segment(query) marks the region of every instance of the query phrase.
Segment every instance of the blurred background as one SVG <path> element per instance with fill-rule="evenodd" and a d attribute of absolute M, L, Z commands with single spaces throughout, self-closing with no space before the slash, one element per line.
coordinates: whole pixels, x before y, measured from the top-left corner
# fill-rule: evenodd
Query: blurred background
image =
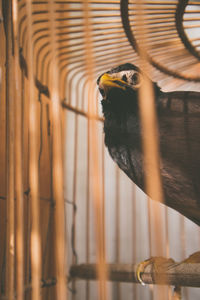
<path fill-rule="evenodd" d="M 75 278 L 62 284 L 64 277 L 69 275 L 71 265 L 95 263 L 98 258 L 98 209 L 102 210 L 103 223 L 102 234 L 104 238 L 106 263 L 135 264 L 157 253 L 153 222 L 154 214 L 151 201 L 128 178 L 112 161 L 104 145 L 103 122 L 99 93 L 97 89 L 96 80 L 104 72 L 123 63 L 139 64 L 139 48 L 138 37 L 140 28 L 137 19 L 139 10 L 143 12 L 146 43 L 146 53 L 148 60 L 148 76 L 165 91 L 183 90 L 200 91 L 200 1 L 156 0 L 133 1 L 113 0 L 36 1 L 20 0 L 10 1 L 0 0 L 0 36 L 1 40 L 0 61 L 0 221 L 0 292 L 2 299 L 57 299 L 89 300 L 98 299 L 99 292 L 97 281 L 79 280 Z M 167 257 L 180 261 L 200 248 L 200 234 L 198 226 L 171 209 L 161 204 L 157 204 L 161 220 L 160 228 Z M 107 282 L 106 298 L 99 299 L 157 299 L 155 286 L 144 286 L 132 283 Z M 187 288 L 183 287 L 182 299 L 199 299 L 200 293 L 199 288 Z M 59 288 L 65 294 L 59 294 Z M 172 297 L 169 290 L 168 299 Z"/>

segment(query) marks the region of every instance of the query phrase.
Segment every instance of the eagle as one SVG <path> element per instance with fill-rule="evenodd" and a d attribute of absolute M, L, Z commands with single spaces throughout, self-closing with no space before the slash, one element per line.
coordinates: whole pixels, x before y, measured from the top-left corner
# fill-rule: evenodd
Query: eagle
<path fill-rule="evenodd" d="M 193 91 L 183 91 L 165 92 L 161 90 L 157 83 L 152 82 L 155 96 L 155 109 L 157 117 L 159 146 L 160 154 L 160 172 L 162 185 L 164 196 L 164 204 L 174 209 L 200 226 L 200 93 Z M 110 70 L 100 76 L 97 81 L 98 87 L 102 97 L 101 101 L 104 118 L 104 125 L 105 143 L 111 157 L 133 182 L 146 193 L 145 182 L 144 158 L 142 146 L 142 129 L 139 108 L 139 88 L 143 89 L 144 78 L 145 74 L 136 66 L 130 63 L 126 63 Z"/>

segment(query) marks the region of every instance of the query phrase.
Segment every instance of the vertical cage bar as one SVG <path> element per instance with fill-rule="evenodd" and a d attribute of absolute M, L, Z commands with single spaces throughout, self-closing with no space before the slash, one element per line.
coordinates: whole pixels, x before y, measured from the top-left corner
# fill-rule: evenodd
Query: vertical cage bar
<path fill-rule="evenodd" d="M 132 262 L 135 263 L 136 263 L 137 257 L 137 230 L 139 230 L 138 226 L 137 225 L 137 215 L 136 211 L 137 207 L 136 196 L 136 188 L 134 184 L 132 187 L 132 223 L 131 229 L 132 227 Z M 133 295 L 133 299 L 137 299 L 137 285 L 133 285 L 132 291 Z"/>
<path fill-rule="evenodd" d="M 151 81 L 144 75 L 144 80 L 142 88 L 139 91 L 139 103 L 143 137 L 142 143 L 143 143 L 144 158 L 145 180 L 147 194 L 153 199 L 161 203 L 163 202 L 163 196 L 160 172 L 159 152 L 157 126 L 157 121 L 155 108 L 154 93 L 153 87 Z M 140 57 L 140 66 L 141 70 L 144 70 L 144 74 L 148 74 L 147 51 L 148 32 L 145 28 L 145 16 L 144 7 L 145 1 L 141 0 L 137 0 L 138 12 L 136 19 L 136 28 L 138 28 L 138 40 L 140 47 L 139 53 Z M 154 241 L 157 251 L 156 255 L 165 256 L 166 249 L 163 240 L 162 218 L 157 204 L 153 200 L 151 204 L 153 217 L 151 221 L 154 234 Z M 168 297 L 166 288 L 162 287 L 158 287 L 154 298 L 163 299 L 167 299 Z"/>
<path fill-rule="evenodd" d="M 121 223 L 120 212 L 120 175 L 120 171 L 118 167 L 119 166 L 115 166 L 116 174 L 116 203 L 115 222 L 115 237 L 116 243 L 115 248 L 116 246 L 115 257 L 115 261 L 116 263 L 120 263 L 120 227 Z M 116 300 L 121 300 L 121 285 L 118 281 L 114 286 L 115 290 L 115 294 Z"/>
<path fill-rule="evenodd" d="M 107 290 L 106 285 L 107 273 L 105 251 L 105 242 L 104 221 L 103 202 L 102 187 L 100 175 L 99 153 L 98 148 L 98 135 L 97 122 L 95 119 L 96 111 L 94 86 L 93 82 L 94 66 L 93 52 L 91 28 L 90 9 L 90 3 L 88 0 L 84 0 L 83 4 L 84 16 L 85 39 L 86 53 L 86 67 L 87 71 L 88 93 L 88 115 L 89 137 L 90 144 L 89 144 L 91 156 L 90 158 L 91 176 L 92 179 L 91 184 L 92 196 L 94 208 L 95 220 L 96 245 L 97 249 L 97 267 L 99 290 L 99 299 L 103 300 L 107 300 Z"/>
<path fill-rule="evenodd" d="M 37 117 L 37 110 L 34 83 L 34 72 L 33 57 L 34 59 L 33 50 L 33 34 L 32 11 L 32 0 L 26 0 L 27 12 L 27 24 L 28 46 L 28 53 L 29 75 L 29 97 L 30 101 L 29 106 L 29 136 L 30 138 L 29 143 L 30 147 L 29 166 L 29 179 L 30 183 L 31 203 L 31 215 L 32 219 L 31 238 L 31 264 L 32 286 L 32 299 L 40 300 L 41 298 L 40 288 L 41 272 L 41 247 L 40 224 L 40 214 L 39 191 L 39 185 L 38 178 L 39 180 L 38 167 L 37 134 L 38 134 Z"/>
<path fill-rule="evenodd" d="M 7 174 L 7 194 L 6 213 L 7 217 L 6 246 L 6 295 L 9 300 L 13 299 L 14 295 L 14 282 L 15 274 L 14 276 L 15 268 L 15 247 L 14 243 L 15 237 L 15 214 L 14 191 L 14 104 L 13 81 L 13 71 L 12 42 L 12 31 L 11 24 L 12 16 L 11 11 L 12 7 L 10 2 L 8 6 L 7 30 L 6 43 L 6 145 L 7 155 L 6 157 L 7 161 L 6 166 Z"/>
<path fill-rule="evenodd" d="M 90 146 L 91 142 L 90 137 L 90 132 L 89 121 L 88 119 L 87 126 L 87 181 L 86 200 L 86 263 L 90 263 L 90 240 L 91 242 L 90 235 L 90 227 L 91 223 L 90 218 L 91 214 L 91 210 L 90 191 L 90 178 L 91 174 L 90 167 Z M 86 299 L 89 300 L 90 300 L 90 283 L 87 279 L 86 286 Z"/>
<path fill-rule="evenodd" d="M 16 203 L 16 271 L 17 293 L 17 299 L 23 300 L 24 296 L 24 223 L 24 213 L 23 190 L 22 167 L 22 106 L 20 84 L 19 59 L 18 38 L 18 5 L 16 0 L 12 0 L 12 5 L 13 11 L 12 15 L 13 19 L 14 43 L 14 84 L 15 106 L 15 181 Z"/>
<path fill-rule="evenodd" d="M 157 122 L 155 108 L 154 97 L 154 93 L 152 85 L 149 79 L 144 75 L 144 83 L 142 89 L 139 90 L 140 104 L 140 113 L 142 125 L 143 135 L 144 164 L 145 169 L 146 185 L 147 190 L 149 195 L 154 199 L 160 202 L 163 202 L 163 197 L 159 167 L 159 150 L 157 136 Z M 142 1 L 138 0 L 138 8 L 139 8 L 137 21 L 137 25 L 140 30 L 139 41 L 141 46 L 140 55 L 140 63 L 141 69 L 148 73 L 148 67 L 146 54 L 144 49 L 148 46 L 146 45 L 147 33 L 145 32 L 143 21 L 144 23 L 143 16 Z"/>
<path fill-rule="evenodd" d="M 55 220 L 56 238 L 55 242 L 56 268 L 56 274 L 57 282 L 56 289 L 57 299 L 67 299 L 66 276 L 66 258 L 67 256 L 66 251 L 65 228 L 65 207 L 64 203 L 63 182 L 63 170 L 62 151 L 62 147 L 61 106 L 59 98 L 59 74 L 57 57 L 56 40 L 55 14 L 54 7 L 54 1 L 52 0 L 49 2 L 50 6 L 51 46 L 52 55 L 51 70 L 51 88 L 52 110 L 53 138 L 53 193 L 56 206 L 55 213 Z"/>
<path fill-rule="evenodd" d="M 76 113 L 74 123 L 75 121 L 75 129 L 74 133 L 75 137 L 74 146 L 74 160 L 73 164 L 74 169 L 73 178 L 73 202 L 74 206 L 76 206 L 77 198 L 77 168 L 78 150 L 78 113 L 77 115 Z M 76 242 L 76 234 L 77 226 L 76 212 L 77 211 L 73 210 L 72 222 L 73 230 L 73 253 L 72 264 L 77 264 Z M 73 280 L 72 285 L 72 290 L 75 290 L 76 288 L 76 282 L 77 281 Z M 72 296 L 72 300 L 74 300 L 76 297 L 75 293 L 73 293 Z"/>
<path fill-rule="evenodd" d="M 94 107 L 89 109 L 89 114 L 91 114 L 88 121 L 89 123 L 89 131 L 91 144 L 90 145 L 91 151 L 90 149 L 91 155 L 90 159 L 91 175 L 92 179 L 91 184 L 92 196 L 94 208 L 95 220 L 96 247 L 97 251 L 97 269 L 99 284 L 99 299 L 103 300 L 107 300 L 107 292 L 106 285 L 107 273 L 105 251 L 105 239 L 104 226 L 103 221 L 104 223 L 103 201 L 101 185 L 100 174 L 99 155 L 98 151 L 97 128 L 96 120 L 91 116 L 95 116 L 94 115 L 95 110 Z M 89 99 L 90 103 L 94 100 L 93 97 L 94 95 L 92 82 L 90 82 L 89 95 Z M 92 110 L 93 115 L 91 113 Z"/>

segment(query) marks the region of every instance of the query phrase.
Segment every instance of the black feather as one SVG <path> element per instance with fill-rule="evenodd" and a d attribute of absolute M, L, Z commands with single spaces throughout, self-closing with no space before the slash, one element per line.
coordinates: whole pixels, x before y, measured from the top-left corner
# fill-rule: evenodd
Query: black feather
<path fill-rule="evenodd" d="M 155 101 L 158 123 L 158 129 L 160 148 L 160 169 L 165 201 L 165 204 L 173 208 L 199 225 L 200 225 L 200 124 L 200 93 L 196 92 L 177 92 L 163 93 L 155 83 L 153 83 L 156 97 Z M 108 148 L 110 154 L 113 159 L 123 171 L 127 174 L 129 178 L 145 192 L 144 180 L 143 157 L 141 142 L 142 133 L 139 115 L 138 100 L 138 90 L 129 88 L 123 89 L 115 87 L 111 87 L 102 101 L 102 106 L 105 119 L 104 124 L 105 140 L 105 144 Z M 107 73 L 113 74 L 118 73 L 122 70 L 140 70 L 131 64 L 126 64 L 113 69 Z"/>

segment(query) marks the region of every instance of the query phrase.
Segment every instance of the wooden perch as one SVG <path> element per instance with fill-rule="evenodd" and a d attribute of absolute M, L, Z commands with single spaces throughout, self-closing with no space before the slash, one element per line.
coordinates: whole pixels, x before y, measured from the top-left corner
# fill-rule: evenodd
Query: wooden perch
<path fill-rule="evenodd" d="M 151 264 L 147 266 L 144 271 L 141 275 L 142 281 L 146 284 L 164 284 L 177 286 L 181 286 L 200 287 L 200 263 L 174 263 L 173 265 L 169 263 L 164 266 L 163 271 L 156 271 Z M 139 283 L 136 274 L 137 265 L 129 264 L 107 264 L 108 274 L 108 281 L 126 282 Z M 96 264 L 80 264 L 78 265 L 71 265 L 70 272 L 71 278 L 76 278 L 88 280 L 97 280 Z"/>

